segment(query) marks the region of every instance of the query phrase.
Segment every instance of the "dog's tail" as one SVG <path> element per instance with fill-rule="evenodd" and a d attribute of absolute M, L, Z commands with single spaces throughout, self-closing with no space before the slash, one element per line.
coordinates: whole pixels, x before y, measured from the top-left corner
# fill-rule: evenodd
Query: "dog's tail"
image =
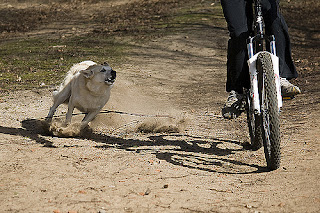
<path fill-rule="evenodd" d="M 73 65 L 68 72 L 65 80 L 69 77 L 71 78 L 82 70 L 84 70 L 93 65 L 96 65 L 96 63 L 92 61 L 91 61 L 87 60 L 89 61 L 84 61 Z"/>
<path fill-rule="evenodd" d="M 89 61 L 84 61 L 77 64 L 74 64 L 67 73 L 67 74 L 63 81 L 57 90 L 53 92 L 53 96 L 55 97 L 58 93 L 64 89 L 66 85 L 68 85 L 73 78 L 80 73 L 81 70 L 85 70 L 89 67 L 93 65 L 96 65 L 96 63 L 88 60 Z"/>

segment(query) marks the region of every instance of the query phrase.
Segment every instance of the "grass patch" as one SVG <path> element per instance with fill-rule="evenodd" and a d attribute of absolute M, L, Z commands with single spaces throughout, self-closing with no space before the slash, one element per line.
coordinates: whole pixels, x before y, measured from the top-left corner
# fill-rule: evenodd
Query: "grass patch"
<path fill-rule="evenodd" d="M 226 23 L 222 12 L 222 8 L 220 4 L 221 3 L 214 3 L 208 4 L 210 3 L 206 1 L 199 4 L 191 8 L 187 8 L 180 11 L 174 17 L 170 22 L 176 27 L 200 26 L 215 27 L 225 27 Z"/>
<path fill-rule="evenodd" d="M 95 35 L 95 36 L 72 37 L 65 39 L 54 39 L 32 38 L 27 39 L 2 42 L 0 48 L 0 90 L 25 89 L 36 88 L 41 86 L 57 84 L 63 77 L 72 64 L 85 60 L 92 60 L 101 63 L 106 61 L 111 64 L 120 63 L 124 56 L 124 52 L 129 46 L 123 43 L 120 43 L 109 37 Z"/>

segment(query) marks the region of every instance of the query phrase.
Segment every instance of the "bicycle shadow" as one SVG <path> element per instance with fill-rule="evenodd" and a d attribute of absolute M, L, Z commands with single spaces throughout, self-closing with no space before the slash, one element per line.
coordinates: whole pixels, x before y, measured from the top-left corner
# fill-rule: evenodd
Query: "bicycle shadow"
<path fill-rule="evenodd" d="M 91 134 L 86 136 L 81 136 L 78 138 L 88 139 L 97 143 L 101 143 L 104 145 L 96 145 L 95 148 L 102 149 L 115 148 L 138 153 L 143 152 L 147 152 L 153 155 L 159 160 L 163 160 L 171 164 L 192 169 L 215 173 L 230 174 L 249 174 L 267 172 L 267 168 L 253 163 L 247 163 L 243 161 L 229 158 L 228 156 L 245 150 L 239 141 L 219 139 L 220 138 L 206 138 L 195 136 L 180 134 L 164 134 L 148 135 L 148 140 L 126 139 L 107 135 L 103 133 L 99 133 L 91 132 Z M 45 138 L 49 136 L 48 132 L 43 127 L 42 121 L 35 119 L 27 119 L 21 122 L 22 126 L 17 128 L 0 126 L 0 133 L 27 137 L 47 148 L 57 148 L 51 141 Z M 220 148 L 219 145 L 223 145 L 230 142 L 235 148 Z M 234 169 L 235 167 L 240 169 Z"/>
<path fill-rule="evenodd" d="M 208 144 L 208 142 L 202 138 L 188 135 L 170 134 L 152 135 L 148 137 L 149 141 L 144 141 L 129 139 L 123 139 L 115 138 L 101 134 L 93 134 L 91 139 L 97 142 L 106 144 L 101 146 L 97 145 L 96 148 L 105 148 L 112 147 L 115 143 L 119 149 L 138 153 L 143 152 L 147 152 L 155 155 L 157 159 L 166 161 L 171 164 L 188 168 L 193 169 L 216 173 L 231 174 L 245 174 L 260 173 L 268 171 L 266 167 L 258 166 L 260 165 L 246 163 L 238 160 L 229 159 L 228 156 L 233 154 L 236 152 L 240 152 L 246 150 L 245 148 L 241 147 L 241 143 L 237 141 L 220 139 L 214 138 L 210 138 L 211 142 L 209 147 L 203 147 L 199 144 Z M 218 144 L 229 143 L 237 145 L 242 148 L 237 149 L 231 148 L 219 148 Z M 230 168 L 235 166 L 238 167 L 249 167 L 251 171 L 247 172 L 248 171 L 230 171 Z M 169 139 L 165 137 L 176 138 L 182 137 L 188 138 L 188 142 L 182 139 Z M 231 164 L 232 166 L 225 166 Z M 218 168 L 216 170 L 212 167 Z M 192 138 L 195 140 L 190 141 Z"/>

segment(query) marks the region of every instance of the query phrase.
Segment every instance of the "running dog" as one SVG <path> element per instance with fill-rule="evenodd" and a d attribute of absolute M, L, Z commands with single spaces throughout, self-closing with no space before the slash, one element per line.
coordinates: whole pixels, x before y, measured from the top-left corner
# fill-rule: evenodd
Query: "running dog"
<path fill-rule="evenodd" d="M 81 123 L 81 128 L 86 127 L 90 121 L 92 121 L 109 100 L 111 88 L 112 88 L 116 78 L 116 72 L 106 63 L 99 65 L 92 61 L 83 61 L 83 62 L 73 65 L 67 74 L 63 82 L 60 86 L 58 90 L 53 92 L 53 104 L 45 120 L 50 123 L 55 112 L 58 106 L 64 103 L 68 105 L 68 110 L 66 116 L 66 125 L 70 124 L 73 111 L 75 107 L 82 112 L 86 113 L 86 114 Z"/>

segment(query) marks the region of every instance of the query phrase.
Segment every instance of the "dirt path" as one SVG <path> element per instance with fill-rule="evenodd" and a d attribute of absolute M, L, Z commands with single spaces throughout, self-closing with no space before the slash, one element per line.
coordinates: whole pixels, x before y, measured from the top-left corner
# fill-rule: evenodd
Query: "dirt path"
<path fill-rule="evenodd" d="M 320 123 L 318 118 L 320 113 L 319 90 L 315 90 L 312 97 L 302 94 L 293 100 L 286 102 L 282 114 L 282 161 L 281 168 L 272 172 L 266 172 L 263 150 L 254 152 L 243 149 L 241 144 L 248 141 L 248 136 L 245 115 L 234 121 L 223 120 L 220 115 L 220 109 L 226 99 L 225 86 L 225 73 L 227 33 L 224 28 L 193 26 L 176 34 L 162 37 L 146 43 L 132 43 L 133 47 L 128 54 L 127 62 L 116 66 L 118 77 L 111 99 L 105 108 L 113 112 L 100 114 L 92 125 L 94 132 L 86 138 L 62 138 L 46 136 L 37 121 L 46 115 L 51 103 L 50 90 L 40 90 L 16 91 L 1 97 L 0 106 L 1 113 L 0 118 L 0 212 L 173 212 L 316 212 L 320 210 L 319 175 L 319 151 Z M 142 124 L 152 129 L 163 128 L 161 133 L 142 133 L 136 130 Z M 172 126 L 179 128 L 180 133 L 169 133 Z M 312 82 L 311 77 L 305 76 L 300 82 Z M 66 108 L 61 107 L 58 114 L 65 114 Z"/>

